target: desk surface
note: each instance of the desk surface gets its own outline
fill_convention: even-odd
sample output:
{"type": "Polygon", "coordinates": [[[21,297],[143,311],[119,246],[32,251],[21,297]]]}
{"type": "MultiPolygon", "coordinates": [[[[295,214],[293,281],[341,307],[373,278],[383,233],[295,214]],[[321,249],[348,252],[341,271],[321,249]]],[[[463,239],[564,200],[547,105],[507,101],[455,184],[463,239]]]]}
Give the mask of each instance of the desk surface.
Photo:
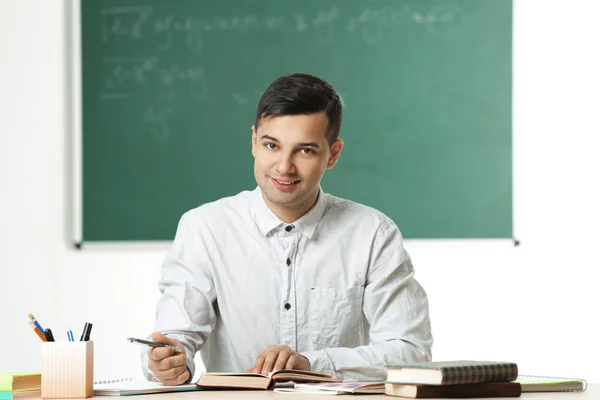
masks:
{"type": "MultiPolygon", "coordinates": [[[[283,400],[287,399],[291,400],[312,399],[332,399],[331,395],[282,394],[271,391],[265,391],[259,390],[257,391],[204,391],[172,393],[146,395],[142,396],[144,400],[176,400],[185,400],[218,399],[225,400],[234,399],[263,400],[283,400]]],[[[523,393],[520,398],[524,400],[596,400],[600,399],[600,384],[589,384],[585,392],[536,393],[523,393]]],[[[351,396],[343,396],[347,399],[354,398],[358,398],[362,400],[380,400],[403,399],[399,397],[387,397],[383,395],[369,395],[351,396]]],[[[94,399],[100,399],[107,400],[107,396],[95,396],[94,399]]],[[[516,399],[514,398],[495,398],[498,399],[516,399]]]]}

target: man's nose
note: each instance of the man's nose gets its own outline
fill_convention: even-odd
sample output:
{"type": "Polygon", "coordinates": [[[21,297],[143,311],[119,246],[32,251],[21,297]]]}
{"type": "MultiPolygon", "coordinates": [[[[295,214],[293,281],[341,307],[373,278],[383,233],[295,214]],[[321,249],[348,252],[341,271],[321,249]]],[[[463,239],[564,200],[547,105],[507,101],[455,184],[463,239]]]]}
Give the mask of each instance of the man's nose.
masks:
{"type": "Polygon", "coordinates": [[[295,172],[295,168],[294,166],[292,157],[288,155],[289,156],[283,156],[279,161],[278,159],[277,168],[277,172],[281,175],[287,175],[291,174],[295,172]]]}

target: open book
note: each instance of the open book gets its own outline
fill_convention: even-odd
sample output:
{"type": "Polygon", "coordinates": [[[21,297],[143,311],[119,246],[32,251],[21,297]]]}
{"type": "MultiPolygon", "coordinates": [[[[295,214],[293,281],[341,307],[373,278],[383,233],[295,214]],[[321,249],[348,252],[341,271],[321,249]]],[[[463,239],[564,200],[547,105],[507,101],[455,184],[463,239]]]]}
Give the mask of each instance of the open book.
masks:
{"type": "Polygon", "coordinates": [[[196,385],[201,388],[213,388],[217,389],[234,388],[257,389],[270,389],[274,386],[276,382],[287,382],[289,381],[306,383],[311,382],[339,382],[330,375],[315,372],[298,370],[281,370],[272,372],[267,375],[250,373],[204,373],[197,382],[196,385]]]}

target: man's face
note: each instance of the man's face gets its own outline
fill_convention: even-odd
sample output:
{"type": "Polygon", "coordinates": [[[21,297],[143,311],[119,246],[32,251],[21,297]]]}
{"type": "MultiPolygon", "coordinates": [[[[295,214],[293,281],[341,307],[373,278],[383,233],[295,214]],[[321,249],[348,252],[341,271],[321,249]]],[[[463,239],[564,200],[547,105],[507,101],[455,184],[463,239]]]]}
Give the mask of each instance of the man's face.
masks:
{"type": "Polygon", "coordinates": [[[300,216],[309,210],[315,202],[321,179],[326,169],[334,166],[339,156],[343,144],[339,139],[330,147],[325,135],[328,121],[325,112],[306,115],[272,116],[261,120],[258,129],[252,126],[252,153],[255,159],[254,166],[255,178],[267,203],[272,209],[285,210],[292,213],[298,210],[300,216]]]}

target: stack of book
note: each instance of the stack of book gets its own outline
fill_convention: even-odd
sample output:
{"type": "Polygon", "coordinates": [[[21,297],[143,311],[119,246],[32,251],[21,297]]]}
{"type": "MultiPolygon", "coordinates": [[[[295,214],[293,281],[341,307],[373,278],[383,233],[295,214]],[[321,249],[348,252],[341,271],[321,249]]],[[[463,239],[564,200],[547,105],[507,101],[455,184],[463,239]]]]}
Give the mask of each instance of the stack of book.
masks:
{"type": "Polygon", "coordinates": [[[515,381],[518,375],[517,364],[512,362],[480,361],[473,361],[462,360],[458,361],[449,361],[431,362],[402,365],[387,365],[388,373],[385,385],[385,395],[409,398],[466,398],[489,397],[519,397],[521,393],[521,385],[515,381]]]}
{"type": "Polygon", "coordinates": [[[4,372],[0,372],[0,400],[9,400],[21,398],[41,397],[41,373],[24,373],[4,372]]]}

